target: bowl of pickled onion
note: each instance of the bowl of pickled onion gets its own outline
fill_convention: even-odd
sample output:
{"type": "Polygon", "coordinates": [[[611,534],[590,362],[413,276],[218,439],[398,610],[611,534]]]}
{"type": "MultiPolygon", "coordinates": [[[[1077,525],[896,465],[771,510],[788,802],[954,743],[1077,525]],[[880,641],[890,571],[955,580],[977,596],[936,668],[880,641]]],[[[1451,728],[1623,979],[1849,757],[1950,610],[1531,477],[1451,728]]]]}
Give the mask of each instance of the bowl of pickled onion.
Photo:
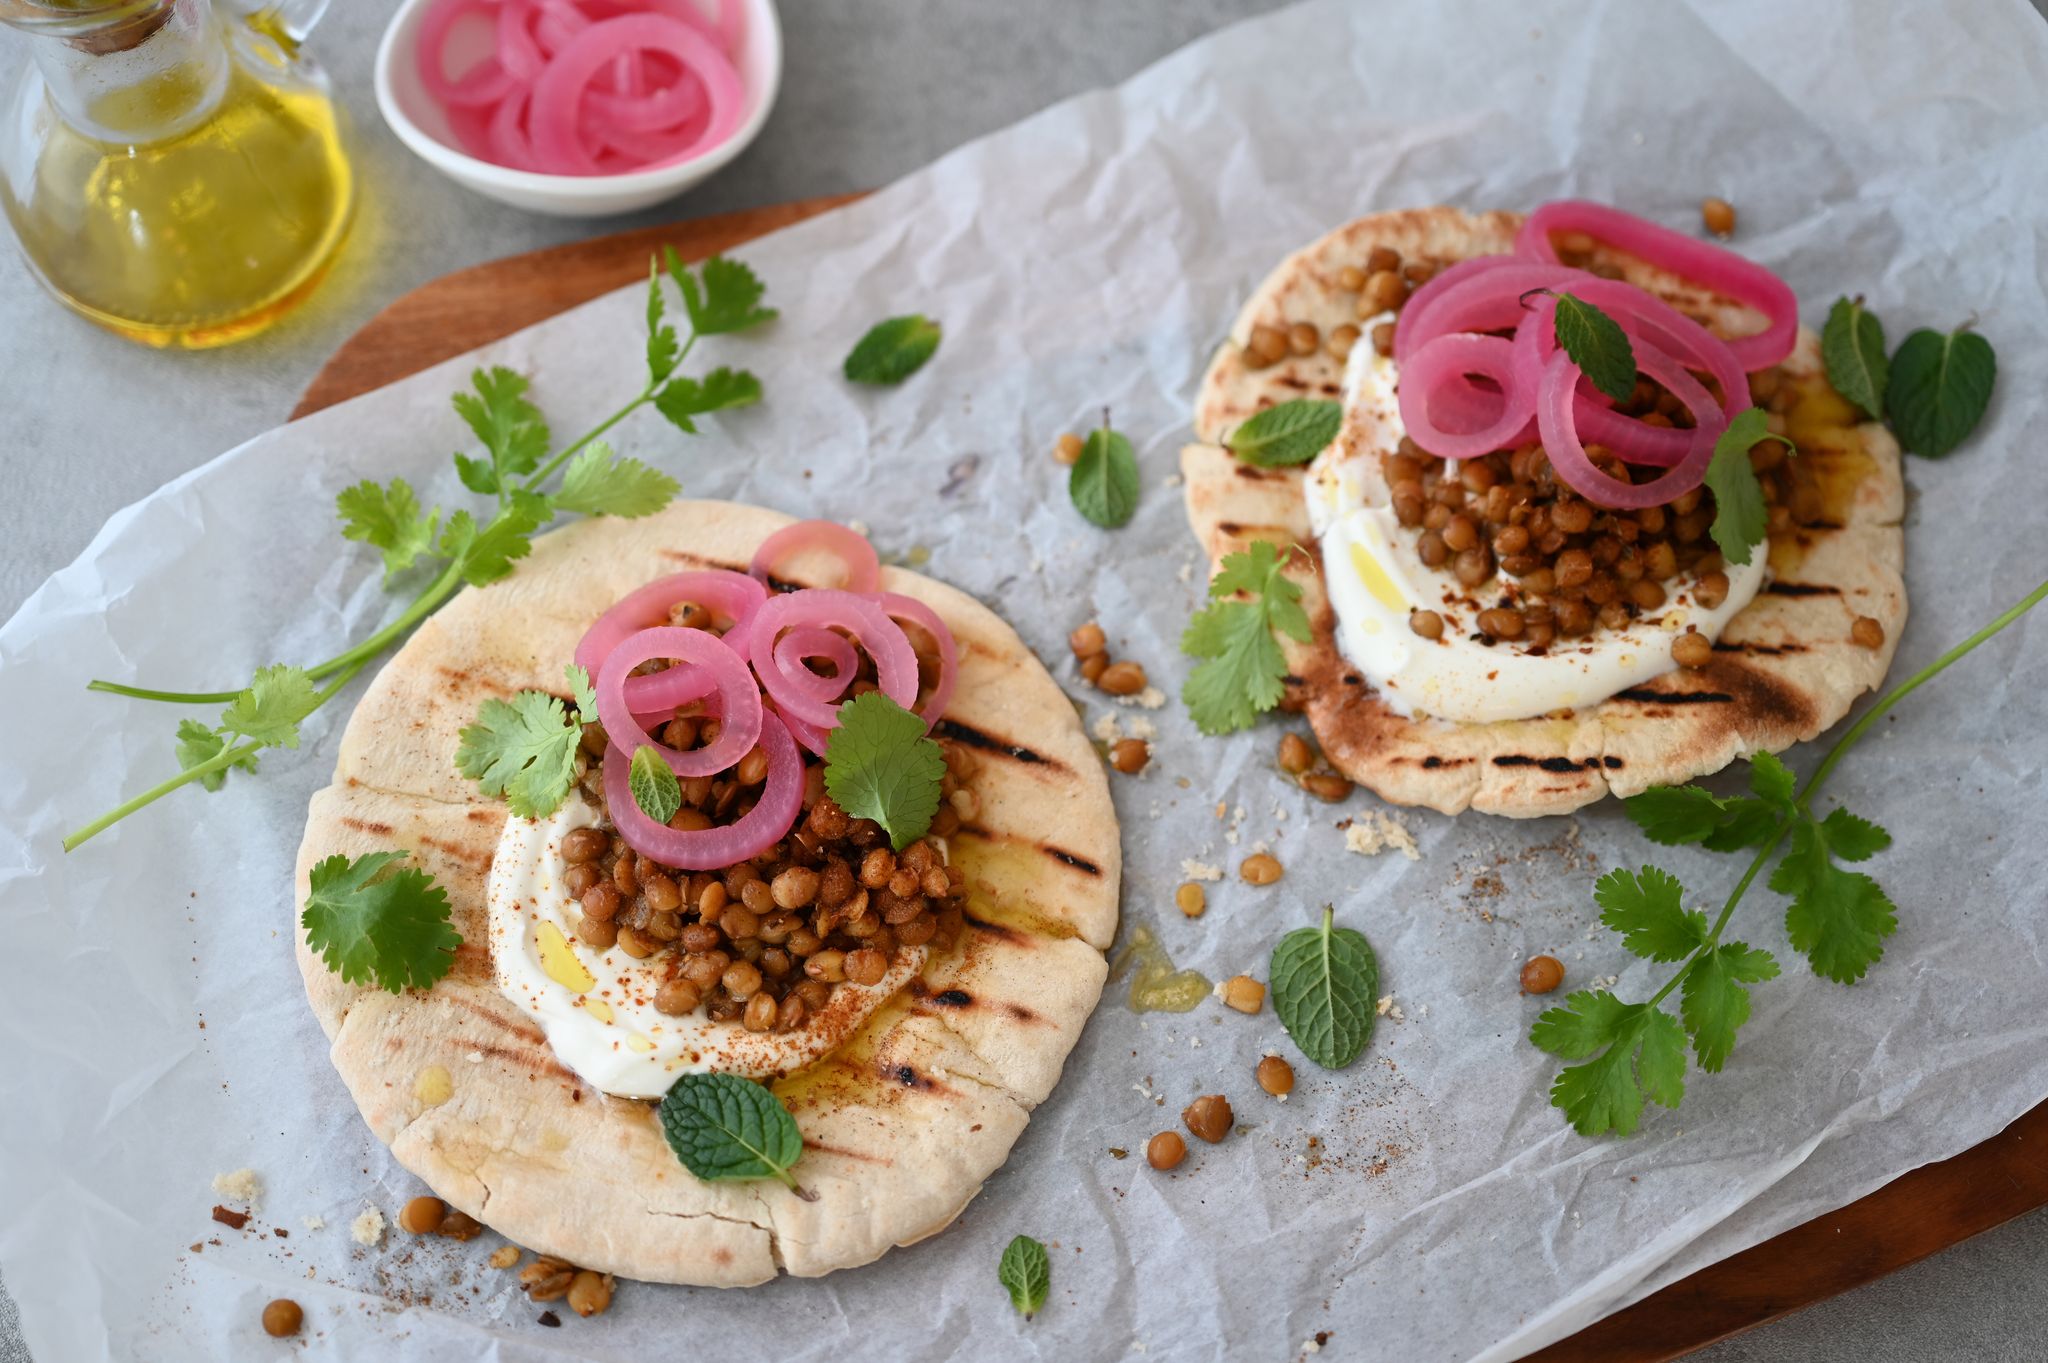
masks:
{"type": "Polygon", "coordinates": [[[775,99],[781,74],[782,40],[773,0],[405,0],[386,29],[375,62],[375,90],[382,117],[411,151],[458,184],[515,207],[550,215],[591,217],[631,212],[665,201],[696,185],[738,155],[757,135],[775,99]]]}

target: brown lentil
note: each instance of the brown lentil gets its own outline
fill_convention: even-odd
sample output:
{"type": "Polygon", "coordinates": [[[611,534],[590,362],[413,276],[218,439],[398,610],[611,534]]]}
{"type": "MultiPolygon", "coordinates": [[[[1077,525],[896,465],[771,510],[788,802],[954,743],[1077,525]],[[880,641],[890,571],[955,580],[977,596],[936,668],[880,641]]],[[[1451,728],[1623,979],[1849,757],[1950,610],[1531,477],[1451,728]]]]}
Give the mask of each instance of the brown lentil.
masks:
{"type": "Polygon", "coordinates": [[[1873,650],[1881,648],[1885,641],[1885,632],[1881,623],[1873,617],[1859,616],[1853,622],[1851,628],[1851,637],[1854,642],[1863,647],[1873,650]]]}
{"type": "Polygon", "coordinates": [[[1373,327],[1371,335],[1376,352],[1383,357],[1391,355],[1394,332],[1394,324],[1390,322],[1379,322],[1373,327]]]}
{"type": "Polygon", "coordinates": [[[1106,652],[1091,655],[1081,660],[1080,673],[1084,680],[1092,684],[1097,683],[1110,665],[1110,660],[1106,652]]]}
{"type": "Polygon", "coordinates": [[[1311,795],[1327,803],[1340,803],[1350,798],[1354,788],[1350,780],[1334,773],[1324,772],[1314,772],[1300,777],[1300,786],[1311,795]]]}
{"type": "Polygon", "coordinates": [[[1444,631],[1444,624],[1442,618],[1437,612],[1428,610],[1417,610],[1411,612],[1409,620],[1411,631],[1418,636],[1430,640],[1440,639],[1444,631]]]}
{"type": "Polygon", "coordinates": [[[1340,361],[1347,360],[1360,337],[1360,330],[1355,324],[1345,323],[1331,329],[1326,340],[1325,348],[1332,357],[1340,361]]]}
{"type": "Polygon", "coordinates": [[[602,830],[594,827],[585,827],[572,830],[563,837],[561,849],[564,860],[572,865],[593,861],[609,848],[610,840],[602,830]]]}
{"type": "Polygon", "coordinates": [[[1134,695],[1142,691],[1149,682],[1143,666],[1132,661],[1111,663],[1095,680],[1095,684],[1106,693],[1119,696],[1134,695]]]}
{"type": "Polygon", "coordinates": [[[1290,326],[1287,333],[1288,348],[1295,357],[1306,357],[1314,354],[1320,346],[1321,338],[1317,328],[1313,325],[1305,322],[1297,322],[1290,326]]]}
{"type": "Polygon", "coordinates": [[[1239,870],[1240,877],[1247,883],[1260,886],[1269,885],[1280,879],[1283,872],[1282,864],[1268,853],[1256,853],[1242,860],[1239,870]]]}
{"type": "Polygon", "coordinates": [[[1345,292],[1355,293],[1363,289],[1367,278],[1366,272],[1354,265],[1345,265],[1338,270],[1337,279],[1338,288],[1345,292]]]}
{"type": "Polygon", "coordinates": [[[276,1338],[287,1338],[298,1335],[303,1325],[303,1309],[295,1302],[288,1299],[274,1299],[265,1306],[261,1315],[262,1328],[270,1336],[276,1338]]]}
{"type": "Polygon", "coordinates": [[[1070,648],[1077,658],[1086,658],[1104,653],[1107,647],[1106,634],[1098,623],[1091,621],[1076,628],[1069,636],[1070,648]]]}
{"type": "Polygon", "coordinates": [[[1163,1171],[1172,1170],[1182,1163],[1187,1153],[1186,1141],[1176,1131],[1160,1131],[1149,1140],[1146,1149],[1146,1158],[1152,1168],[1163,1171]]]}
{"type": "Polygon", "coordinates": [[[1241,1013],[1256,1014],[1263,1006],[1266,993],[1265,985],[1249,976],[1240,974],[1225,981],[1222,987],[1222,999],[1226,1006],[1241,1013]]]}
{"type": "Polygon", "coordinates": [[[1267,367],[1286,357],[1288,347],[1286,333],[1280,328],[1265,324],[1258,324],[1253,327],[1245,349],[1247,362],[1253,368],[1267,367]]]}
{"type": "Polygon", "coordinates": [[[1125,738],[1117,741],[1111,748],[1110,763],[1117,771],[1126,774],[1136,774],[1143,771],[1150,759],[1150,748],[1144,740],[1136,738],[1125,738]]]}
{"type": "Polygon", "coordinates": [[[1724,238],[1733,234],[1736,224],[1736,214],[1732,205],[1722,198],[1708,197],[1701,202],[1701,214],[1703,226],[1711,233],[1724,238]]]}
{"type": "Polygon", "coordinates": [[[1290,1063],[1278,1056],[1268,1055],[1261,1058],[1255,1068],[1255,1078],[1260,1088],[1269,1095],[1281,1096],[1291,1093],[1296,1083],[1295,1073],[1290,1063]]]}
{"type": "Polygon", "coordinates": [[[401,1210],[398,1218],[401,1228],[413,1235],[425,1235],[435,1233],[440,1229],[448,1211],[442,1199],[432,1196],[420,1196],[409,1200],[401,1210]]]}
{"type": "Polygon", "coordinates": [[[1309,743],[1297,734],[1290,732],[1281,737],[1278,750],[1278,762],[1283,771],[1293,775],[1299,775],[1308,771],[1315,764],[1315,754],[1309,743]]]}
{"type": "Polygon", "coordinates": [[[566,1294],[567,1303],[579,1317],[589,1317],[604,1312],[611,1303],[614,1287],[613,1276],[586,1269],[577,1271],[566,1294]]]}
{"type": "Polygon", "coordinates": [[[1198,882],[1189,881],[1180,885],[1174,895],[1176,905],[1184,915],[1190,918],[1199,917],[1206,909],[1206,892],[1198,882]]]}
{"type": "Polygon", "coordinates": [[[485,1228],[480,1221],[458,1210],[450,1209],[438,1229],[440,1236],[462,1242],[473,1240],[482,1234],[485,1228]]]}
{"type": "Polygon", "coordinates": [[[1077,462],[1083,450],[1085,442],[1082,437],[1072,432],[1059,435],[1053,450],[1054,460],[1063,465],[1071,465],[1077,462]]]}
{"type": "Polygon", "coordinates": [[[1191,1133],[1208,1143],[1219,1143],[1229,1134],[1234,1118],[1228,1099],[1219,1093],[1197,1097],[1182,1113],[1183,1123],[1191,1133]]]}
{"type": "Polygon", "coordinates": [[[1704,668],[1712,661],[1713,647],[1705,635],[1690,631],[1674,640],[1672,650],[1673,659],[1679,666],[1692,669],[1704,668]]]}
{"type": "Polygon", "coordinates": [[[1548,994],[1560,986],[1565,976],[1565,968],[1557,958],[1546,954],[1540,954],[1529,959],[1521,968],[1519,980],[1522,991],[1526,994],[1535,995],[1548,994]]]}

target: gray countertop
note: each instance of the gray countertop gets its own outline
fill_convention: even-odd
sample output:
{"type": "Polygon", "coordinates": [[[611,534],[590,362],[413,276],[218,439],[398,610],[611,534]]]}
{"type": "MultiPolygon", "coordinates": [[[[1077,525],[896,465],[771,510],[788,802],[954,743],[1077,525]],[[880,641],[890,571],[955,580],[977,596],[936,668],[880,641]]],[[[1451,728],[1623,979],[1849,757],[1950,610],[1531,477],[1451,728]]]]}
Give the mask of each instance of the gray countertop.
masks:
{"type": "MultiPolygon", "coordinates": [[[[1274,0],[1058,0],[1040,5],[939,4],[934,0],[783,0],[787,53],[782,99],[759,141],[736,163],[685,200],[639,218],[592,225],[531,217],[466,194],[416,162],[380,124],[369,93],[372,52],[393,0],[336,6],[315,43],[356,123],[355,152],[368,193],[353,239],[333,275],[310,306],[255,341],[205,354],[147,352],[92,328],[44,297],[12,251],[0,252],[0,409],[6,413],[7,498],[0,500],[0,612],[11,613],[45,577],[73,558],[114,510],[282,419],[324,359],[355,328],[394,296],[455,268],[603,231],[883,184],[963,142],[1073,93],[1116,82],[1201,33],[1273,6],[1274,0]]],[[[2038,1212],[1889,1278],[1702,1352],[1705,1363],[1856,1363],[1900,1358],[1929,1363],[2016,1363],[2048,1357],[2047,1216],[2038,1212]]],[[[26,1363],[11,1301],[0,1291],[0,1363],[26,1363]]]]}

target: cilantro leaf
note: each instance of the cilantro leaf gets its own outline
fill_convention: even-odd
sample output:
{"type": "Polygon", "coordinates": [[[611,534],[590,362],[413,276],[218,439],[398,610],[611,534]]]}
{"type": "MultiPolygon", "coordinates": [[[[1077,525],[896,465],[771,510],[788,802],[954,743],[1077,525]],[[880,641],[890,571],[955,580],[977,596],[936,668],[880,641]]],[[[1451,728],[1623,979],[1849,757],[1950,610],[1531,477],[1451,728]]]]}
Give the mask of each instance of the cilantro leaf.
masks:
{"type": "Polygon", "coordinates": [[[1655,867],[1645,865],[1638,876],[1620,868],[1609,872],[1596,883],[1595,898],[1602,907],[1602,923],[1623,936],[1623,944],[1632,954],[1654,961],[1667,962],[1683,959],[1708,940],[1708,926],[1703,912],[1682,908],[1683,888],[1678,879],[1655,867]]]}
{"type": "Polygon", "coordinates": [[[338,493],[336,501],[345,539],[366,543],[381,550],[387,584],[430,550],[438,526],[439,512],[423,513],[409,484],[400,477],[384,487],[368,480],[338,493]]]}
{"type": "Polygon", "coordinates": [[[943,751],[927,734],[926,722],[879,691],[858,696],[840,706],[838,726],[829,733],[824,779],[828,793],[850,816],[874,820],[889,834],[893,847],[900,850],[925,834],[937,809],[945,766],[943,751]]]}
{"type": "Polygon", "coordinates": [[[1300,605],[1301,588],[1283,575],[1286,560],[1271,542],[1255,541],[1244,551],[1227,555],[1209,586],[1210,604],[1191,618],[1181,642],[1183,653],[1206,660],[1191,672],[1182,688],[1182,698],[1201,731],[1215,736],[1251,726],[1258,714],[1275,706],[1284,695],[1285,657],[1273,635],[1275,629],[1301,644],[1312,638],[1307,615],[1300,605]],[[1238,592],[1248,593],[1250,600],[1227,600],[1238,592]]]}
{"type": "Polygon", "coordinates": [[[516,489],[509,494],[508,503],[480,530],[468,510],[458,511],[445,522],[439,544],[439,553],[462,562],[462,575],[469,584],[481,587],[511,574],[513,561],[526,556],[531,551],[531,535],[553,515],[548,497],[516,489]]]}
{"type": "Polygon", "coordinates": [[[671,375],[680,361],[681,351],[675,329],[665,321],[666,303],[661,289],[659,265],[651,257],[649,271],[649,293],[646,309],[647,336],[646,358],[651,384],[659,385],[671,375]]]}
{"type": "Polygon", "coordinates": [[[748,265],[716,255],[706,260],[699,266],[702,282],[690,272],[674,249],[665,247],[668,271],[680,290],[693,330],[699,335],[715,335],[743,331],[777,317],[776,310],[758,306],[766,288],[748,265]]]}
{"type": "Polygon", "coordinates": [[[1676,1108],[1683,1097],[1687,1036],[1678,1019],[1646,1004],[1626,1004],[1607,990],[1574,992],[1563,1006],[1544,1011],[1532,1028],[1531,1039],[1539,1048],[1566,1059],[1594,1058],[1563,1068],[1552,1085],[1551,1098],[1581,1135],[1592,1136],[1611,1131],[1626,1137],[1639,1125],[1645,1095],[1666,1107],[1676,1108]]]}
{"type": "Polygon", "coordinates": [[[1629,338],[1617,322],[1603,311],[1566,291],[1555,293],[1554,327],[1557,343],[1598,389],[1619,403],[1632,397],[1638,371],[1629,338]]]}
{"type": "Polygon", "coordinates": [[[1839,806],[1820,822],[1822,834],[1833,854],[1845,861],[1860,862],[1891,846],[1892,838],[1886,829],[1839,806]]]}
{"type": "Polygon", "coordinates": [[[1624,801],[1624,810],[1652,841],[1665,845],[1699,844],[1710,850],[1726,852],[1760,844],[1775,829],[1780,812],[1768,801],[1746,797],[1721,798],[1698,786],[1652,787],[1624,801]]]}
{"type": "Polygon", "coordinates": [[[297,748],[299,739],[298,724],[317,709],[321,700],[305,669],[281,664],[258,670],[250,687],[241,692],[222,713],[222,733],[233,734],[270,746],[297,748]]]}
{"type": "Polygon", "coordinates": [[[1133,450],[1128,438],[1104,425],[1089,434],[1069,474],[1069,491],[1072,503],[1084,518],[1102,528],[1117,528],[1127,524],[1135,512],[1140,494],[1140,478],[1133,450]]]}
{"type": "Polygon", "coordinates": [[[565,675],[571,686],[574,705],[579,723],[591,723],[597,719],[598,711],[592,680],[588,671],[579,665],[571,663],[565,669],[565,675]]]}
{"type": "Polygon", "coordinates": [[[555,509],[597,516],[639,517],[652,514],[666,506],[680,490],[680,484],[669,475],[637,459],[616,455],[608,444],[599,440],[586,447],[565,469],[561,486],[551,499],[555,509]]]}
{"type": "Polygon", "coordinates": [[[1334,909],[1326,905],[1320,926],[1293,930],[1281,938],[1270,957],[1269,972],[1274,1008],[1285,1030],[1306,1056],[1324,1069],[1342,1069],[1358,1058],[1371,1037],[1377,1017],[1374,1004],[1379,978],[1376,956],[1366,938],[1355,929],[1333,927],[1334,909]]]}
{"type": "Polygon", "coordinates": [[[1764,410],[1752,406],[1737,414],[1715,442],[1714,453],[1703,478],[1715,498],[1716,512],[1710,534],[1728,562],[1747,565],[1751,560],[1752,548],[1767,536],[1768,514],[1761,487],[1749,458],[1749,449],[1766,439],[1780,440],[1792,449],[1791,441],[1768,431],[1764,410]]]}
{"type": "Polygon", "coordinates": [[[686,376],[677,377],[664,386],[654,399],[655,406],[671,423],[686,434],[694,434],[697,429],[693,417],[718,411],[754,405],[762,399],[761,382],[751,373],[720,366],[699,380],[686,376]]]}
{"type": "Polygon", "coordinates": [[[1050,1265],[1046,1246],[1029,1236],[1019,1234],[1007,1245],[999,1261],[998,1278],[1008,1293],[1014,1308],[1028,1320],[1042,1309],[1049,1293],[1050,1265]]]}
{"type": "Polygon", "coordinates": [[[313,866],[302,921],[310,948],[321,956],[328,969],[355,985],[374,983],[389,992],[428,987],[448,973],[462,939],[451,925],[447,892],[419,868],[392,869],[407,853],[389,850],[350,859],[341,855],[330,856],[313,866]]]}
{"type": "MultiPolygon", "coordinates": [[[[1769,887],[1794,899],[1786,914],[1786,931],[1794,947],[1805,954],[1816,973],[1842,984],[1854,984],[1883,954],[1882,941],[1896,930],[1895,907],[1870,876],[1842,870],[1834,865],[1828,825],[1806,818],[1792,826],[1792,846],[1773,873],[1769,887]]],[[[1876,828],[1857,819],[1858,830],[1839,823],[1832,832],[1843,834],[1849,850],[1868,856],[1874,849],[1868,831],[1876,828]]]]}
{"type": "Polygon", "coordinates": [[[499,365],[472,373],[473,393],[459,392],[452,399],[454,407],[489,452],[488,462],[457,454],[456,460],[463,483],[473,491],[495,495],[508,487],[510,478],[533,471],[550,446],[551,435],[542,414],[525,396],[530,382],[523,376],[499,365]]]}
{"type": "Polygon", "coordinates": [[[1864,308],[1862,296],[1854,298],[1840,297],[1832,305],[1822,333],[1821,348],[1828,382],[1835,390],[1874,420],[1883,419],[1889,369],[1881,320],[1864,308]]]}
{"type": "Polygon", "coordinates": [[[633,754],[629,768],[628,784],[633,800],[641,812],[658,824],[666,825],[682,806],[682,792],[678,778],[654,746],[650,744],[640,746],[633,754]]]}
{"type": "MultiPolygon", "coordinates": [[[[220,732],[190,718],[180,721],[176,733],[176,755],[182,770],[188,770],[215,759],[228,745],[228,741],[220,732]]],[[[231,763],[229,767],[211,772],[199,778],[201,786],[210,792],[222,789],[230,768],[238,768],[254,773],[257,769],[257,754],[251,753],[231,763]]]]}
{"type": "Polygon", "coordinates": [[[1992,347],[1982,336],[1963,328],[1945,335],[1922,328],[1909,335],[1891,359],[1888,404],[1891,423],[1905,450],[1931,459],[1946,456],[1974,430],[1987,409],[1996,376],[1996,361],[1992,347]]]}
{"type": "Polygon", "coordinates": [[[889,319],[873,326],[856,344],[843,361],[843,376],[850,381],[873,385],[893,385],[901,382],[922,367],[937,349],[942,337],[941,325],[922,315],[914,314],[889,319]]]}
{"type": "Polygon", "coordinates": [[[1239,460],[1261,467],[1280,467],[1308,463],[1334,440],[1342,423],[1342,405],[1335,400],[1296,398],[1264,409],[1237,427],[1223,443],[1239,460]]]}
{"type": "Polygon", "coordinates": [[[574,781],[582,726],[570,723],[564,702],[541,691],[522,690],[508,700],[489,698],[479,706],[476,723],[461,729],[455,763],[461,775],[477,781],[483,795],[504,797],[513,814],[528,818],[546,817],[558,809],[574,781]]]}
{"type": "Polygon", "coordinates": [[[1685,970],[1681,988],[1681,1018],[1693,1038],[1695,1056],[1703,1071],[1720,1072],[1733,1048],[1737,1032],[1752,1012],[1748,991],[1740,986],[1775,978],[1780,971],[1771,953],[1732,941],[1702,954],[1685,970]]]}
{"type": "Polygon", "coordinates": [[[1797,778],[1776,754],[1761,750],[1749,758],[1751,766],[1750,781],[1751,789],[1757,797],[1785,813],[1792,813],[1797,778]]]}
{"type": "Polygon", "coordinates": [[[683,1166],[696,1177],[707,1182],[776,1179],[794,1191],[798,1186],[790,1171],[803,1154],[803,1140],[795,1119],[777,1096],[761,1083],[729,1073],[691,1073],[679,1077],[660,1102],[657,1113],[665,1139],[683,1166]]]}

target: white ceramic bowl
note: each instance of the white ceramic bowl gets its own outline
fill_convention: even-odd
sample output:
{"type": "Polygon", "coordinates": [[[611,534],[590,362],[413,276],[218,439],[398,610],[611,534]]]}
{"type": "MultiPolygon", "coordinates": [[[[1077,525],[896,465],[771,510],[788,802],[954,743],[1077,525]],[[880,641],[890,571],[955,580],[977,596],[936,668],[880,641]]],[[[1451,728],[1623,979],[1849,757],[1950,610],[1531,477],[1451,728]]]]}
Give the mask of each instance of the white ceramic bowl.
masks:
{"type": "Polygon", "coordinates": [[[744,150],[763,127],[778,92],[782,66],[782,37],[773,0],[739,0],[747,12],[744,42],[737,65],[749,102],[748,116],[730,139],[702,155],[649,170],[606,176],[561,176],[510,169],[469,155],[455,142],[443,109],[424,90],[417,71],[416,50],[419,26],[428,0],[404,0],[385,31],[376,57],[374,79],[377,102],[385,122],[414,153],[443,174],[470,189],[516,208],[563,217],[596,217],[627,213],[665,202],[701,182],[744,150]]]}

